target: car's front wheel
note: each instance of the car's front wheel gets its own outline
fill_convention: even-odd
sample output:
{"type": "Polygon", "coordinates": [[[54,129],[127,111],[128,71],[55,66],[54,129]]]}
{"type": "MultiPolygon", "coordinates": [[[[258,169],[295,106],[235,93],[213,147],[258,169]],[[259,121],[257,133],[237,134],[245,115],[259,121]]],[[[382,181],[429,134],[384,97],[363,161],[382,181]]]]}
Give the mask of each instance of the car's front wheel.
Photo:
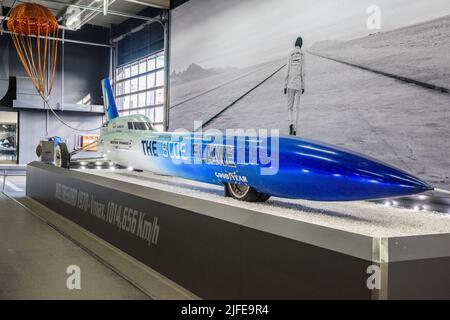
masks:
{"type": "Polygon", "coordinates": [[[225,186],[226,190],[226,193],[235,199],[242,201],[253,202],[262,202],[267,201],[271,196],[260,192],[249,186],[231,183],[227,183],[225,186]]]}

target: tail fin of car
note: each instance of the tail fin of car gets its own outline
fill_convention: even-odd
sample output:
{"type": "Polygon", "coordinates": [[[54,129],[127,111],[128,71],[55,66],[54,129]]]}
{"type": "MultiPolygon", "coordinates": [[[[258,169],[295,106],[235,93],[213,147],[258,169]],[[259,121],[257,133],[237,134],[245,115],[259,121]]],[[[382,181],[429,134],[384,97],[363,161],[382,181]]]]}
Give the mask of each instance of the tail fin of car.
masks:
{"type": "Polygon", "coordinates": [[[118,113],[117,108],[112,90],[109,78],[107,77],[100,82],[102,82],[102,86],[104,103],[105,114],[106,114],[108,121],[113,119],[119,117],[118,113]]]}

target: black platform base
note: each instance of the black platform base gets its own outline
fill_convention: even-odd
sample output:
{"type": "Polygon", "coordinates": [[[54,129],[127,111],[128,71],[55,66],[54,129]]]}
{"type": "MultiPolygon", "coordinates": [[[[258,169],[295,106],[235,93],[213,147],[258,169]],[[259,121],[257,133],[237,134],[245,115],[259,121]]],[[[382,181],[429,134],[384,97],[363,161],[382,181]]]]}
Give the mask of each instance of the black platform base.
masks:
{"type": "Polygon", "coordinates": [[[57,168],[42,163],[34,162],[28,166],[27,181],[27,195],[119,248],[202,298],[211,299],[389,299],[416,298],[450,298],[450,234],[385,238],[377,238],[326,227],[207,200],[200,199],[85,173],[57,168]]]}

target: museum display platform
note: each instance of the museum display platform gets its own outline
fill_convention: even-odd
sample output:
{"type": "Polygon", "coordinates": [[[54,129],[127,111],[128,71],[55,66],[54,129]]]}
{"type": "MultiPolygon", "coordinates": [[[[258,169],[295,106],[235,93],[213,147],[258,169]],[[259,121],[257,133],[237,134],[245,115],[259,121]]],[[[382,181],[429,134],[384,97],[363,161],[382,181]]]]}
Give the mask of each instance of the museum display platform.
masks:
{"type": "Polygon", "coordinates": [[[26,195],[125,252],[203,299],[393,299],[450,298],[450,216],[429,212],[395,208],[369,202],[326,203],[274,198],[265,203],[246,203],[223,197],[223,188],[172,177],[121,170],[68,170],[37,162],[28,165],[26,195]]]}

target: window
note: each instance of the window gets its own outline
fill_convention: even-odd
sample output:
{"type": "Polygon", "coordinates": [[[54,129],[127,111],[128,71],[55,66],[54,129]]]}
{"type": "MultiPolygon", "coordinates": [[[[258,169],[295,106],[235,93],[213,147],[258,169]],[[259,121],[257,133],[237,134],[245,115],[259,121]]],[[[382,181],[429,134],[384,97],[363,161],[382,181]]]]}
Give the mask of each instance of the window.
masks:
{"type": "Polygon", "coordinates": [[[81,99],[81,100],[77,102],[77,104],[88,105],[91,103],[91,96],[92,95],[88,94],[86,96],[81,99]]]}
{"type": "Polygon", "coordinates": [[[17,151],[18,123],[18,112],[10,112],[0,111],[0,163],[17,163],[17,151]]]}
{"type": "Polygon", "coordinates": [[[147,122],[128,122],[128,129],[133,130],[138,130],[153,131],[154,129],[151,123],[147,122]]]}
{"type": "Polygon", "coordinates": [[[163,130],[165,92],[164,89],[164,53],[158,53],[116,68],[116,76],[115,87],[116,99],[118,110],[121,115],[138,114],[142,114],[148,116],[154,128],[159,131],[163,130]]]}

